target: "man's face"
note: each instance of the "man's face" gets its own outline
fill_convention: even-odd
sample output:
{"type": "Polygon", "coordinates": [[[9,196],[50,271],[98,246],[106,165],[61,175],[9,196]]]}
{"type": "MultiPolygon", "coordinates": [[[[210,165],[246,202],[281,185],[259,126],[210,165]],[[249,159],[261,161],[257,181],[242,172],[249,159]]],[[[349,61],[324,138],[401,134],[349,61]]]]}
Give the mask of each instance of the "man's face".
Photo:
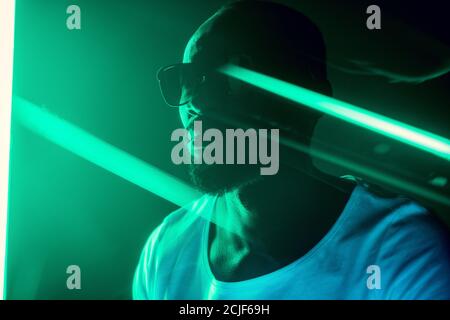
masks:
{"type": "MultiPolygon", "coordinates": [[[[179,108],[180,117],[184,127],[189,130],[192,139],[195,135],[194,128],[194,121],[202,121],[202,132],[212,128],[220,130],[225,138],[225,129],[248,128],[251,117],[250,105],[256,103],[244,89],[237,92],[230,87],[233,83],[225,76],[217,72],[217,68],[227,63],[228,59],[224,57],[220,42],[209,41],[207,46],[201,46],[201,34],[198,38],[198,32],[189,43],[184,54],[183,63],[190,63],[198,72],[206,74],[205,79],[195,96],[189,102],[179,108]]],[[[194,184],[206,193],[219,194],[259,179],[259,169],[258,165],[236,164],[190,164],[190,174],[194,184]]],[[[209,142],[203,141],[203,149],[189,149],[199,157],[209,142]]],[[[224,159],[226,150],[224,146],[224,159]]]]}

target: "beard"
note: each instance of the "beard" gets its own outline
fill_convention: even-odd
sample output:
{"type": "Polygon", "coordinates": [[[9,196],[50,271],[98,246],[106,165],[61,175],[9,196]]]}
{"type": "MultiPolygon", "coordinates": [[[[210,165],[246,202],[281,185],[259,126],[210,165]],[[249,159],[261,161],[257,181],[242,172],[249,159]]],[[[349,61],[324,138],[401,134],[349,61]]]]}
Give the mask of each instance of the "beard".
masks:
{"type": "MultiPolygon", "coordinates": [[[[192,144],[189,148],[191,155],[191,162],[189,165],[189,175],[191,180],[195,187],[204,193],[214,195],[220,195],[258,180],[260,177],[260,164],[236,164],[236,157],[233,164],[226,164],[226,150],[224,150],[223,157],[223,164],[205,164],[203,160],[201,164],[195,163],[194,158],[197,156],[203,157],[204,148],[208,144],[204,141],[200,151],[192,151],[192,144]]],[[[216,128],[222,133],[222,137],[225,137],[226,126],[221,122],[209,120],[208,122],[203,122],[203,131],[212,128],[216,128]]],[[[238,154],[239,151],[235,145],[234,155],[238,154]]],[[[194,136],[193,128],[191,126],[190,131],[191,136],[194,136]]]]}
{"type": "Polygon", "coordinates": [[[189,167],[189,175],[194,185],[201,191],[208,194],[216,195],[220,195],[233,190],[255,182],[261,179],[258,165],[216,164],[209,165],[205,164],[191,164],[189,167]]]}

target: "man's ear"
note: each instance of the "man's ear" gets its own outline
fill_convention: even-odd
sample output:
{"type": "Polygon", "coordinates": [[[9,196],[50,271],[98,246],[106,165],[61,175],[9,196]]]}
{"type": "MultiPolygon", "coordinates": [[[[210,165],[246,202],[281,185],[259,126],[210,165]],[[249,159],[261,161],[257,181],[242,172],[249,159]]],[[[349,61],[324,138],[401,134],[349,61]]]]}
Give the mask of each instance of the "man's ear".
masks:
{"type": "MultiPolygon", "coordinates": [[[[234,54],[228,58],[228,63],[234,65],[245,68],[252,69],[253,65],[253,61],[252,61],[251,57],[245,54],[234,54]]],[[[232,77],[228,77],[228,93],[231,95],[237,95],[243,93],[245,87],[248,87],[248,85],[241,81],[233,78],[232,77]]]]}
{"type": "Polygon", "coordinates": [[[249,55],[245,54],[232,54],[228,59],[228,63],[232,64],[246,68],[252,68],[253,64],[253,60],[252,59],[249,55]]]}
{"type": "Polygon", "coordinates": [[[325,95],[332,97],[333,95],[333,90],[331,84],[328,80],[324,81],[323,82],[323,86],[322,93],[325,95]]]}

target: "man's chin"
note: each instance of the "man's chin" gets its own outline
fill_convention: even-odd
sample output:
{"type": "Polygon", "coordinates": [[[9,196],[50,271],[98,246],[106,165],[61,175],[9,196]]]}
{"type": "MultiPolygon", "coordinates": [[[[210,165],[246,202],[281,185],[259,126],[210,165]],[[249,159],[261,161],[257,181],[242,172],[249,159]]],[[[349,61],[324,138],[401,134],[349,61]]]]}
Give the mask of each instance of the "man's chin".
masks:
{"type": "Polygon", "coordinates": [[[190,177],[194,185],[201,191],[207,194],[220,195],[258,180],[260,177],[259,170],[256,166],[240,165],[207,165],[203,164],[199,165],[193,164],[189,166],[189,171],[190,177]]]}

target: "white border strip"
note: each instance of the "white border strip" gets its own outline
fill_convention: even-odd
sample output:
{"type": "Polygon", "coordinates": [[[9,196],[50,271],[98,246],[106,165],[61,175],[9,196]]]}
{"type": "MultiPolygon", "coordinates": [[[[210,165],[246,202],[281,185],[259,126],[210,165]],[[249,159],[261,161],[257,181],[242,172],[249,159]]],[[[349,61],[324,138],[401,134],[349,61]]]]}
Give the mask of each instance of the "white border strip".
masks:
{"type": "Polygon", "coordinates": [[[12,91],[13,61],[14,31],[14,22],[15,0],[0,0],[0,299],[4,299],[4,287],[6,276],[5,271],[6,249],[7,209],[9,172],[10,134],[12,91]]]}

